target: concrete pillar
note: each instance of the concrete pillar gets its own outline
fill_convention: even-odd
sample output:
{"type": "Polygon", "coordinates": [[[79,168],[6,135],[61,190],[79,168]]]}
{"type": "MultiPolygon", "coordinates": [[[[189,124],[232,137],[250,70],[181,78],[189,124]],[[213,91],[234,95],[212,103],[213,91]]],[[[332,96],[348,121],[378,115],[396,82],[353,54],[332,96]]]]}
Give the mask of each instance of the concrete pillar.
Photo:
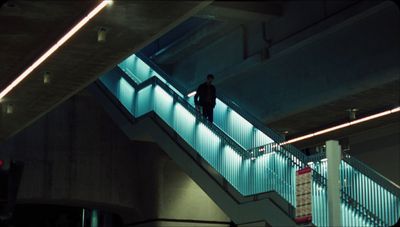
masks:
{"type": "Polygon", "coordinates": [[[338,141],[332,140],[326,141],[327,172],[327,186],[328,208],[328,214],[329,226],[341,226],[341,212],[340,207],[341,209],[340,194],[340,172],[339,170],[341,158],[341,148],[338,141]]]}

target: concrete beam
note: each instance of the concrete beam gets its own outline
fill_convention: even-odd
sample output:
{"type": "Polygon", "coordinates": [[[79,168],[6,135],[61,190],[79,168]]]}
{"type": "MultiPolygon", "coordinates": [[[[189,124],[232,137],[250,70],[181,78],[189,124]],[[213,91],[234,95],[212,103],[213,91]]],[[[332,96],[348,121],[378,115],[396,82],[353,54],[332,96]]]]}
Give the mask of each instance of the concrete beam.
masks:
{"type": "Polygon", "coordinates": [[[271,2],[270,3],[266,2],[258,1],[259,2],[251,1],[250,2],[244,1],[239,1],[235,2],[229,1],[227,2],[215,2],[210,5],[199,12],[196,16],[209,19],[213,19],[217,20],[243,23],[241,22],[262,21],[267,21],[273,17],[282,15],[282,8],[280,4],[271,2]]]}
{"type": "Polygon", "coordinates": [[[187,35],[176,41],[171,45],[165,48],[161,53],[157,54],[154,57],[155,62],[162,64],[173,64],[177,62],[184,57],[192,54],[193,52],[203,48],[231,31],[236,27],[234,24],[228,23],[211,22],[211,23],[203,27],[197,31],[193,33],[187,35]]]}

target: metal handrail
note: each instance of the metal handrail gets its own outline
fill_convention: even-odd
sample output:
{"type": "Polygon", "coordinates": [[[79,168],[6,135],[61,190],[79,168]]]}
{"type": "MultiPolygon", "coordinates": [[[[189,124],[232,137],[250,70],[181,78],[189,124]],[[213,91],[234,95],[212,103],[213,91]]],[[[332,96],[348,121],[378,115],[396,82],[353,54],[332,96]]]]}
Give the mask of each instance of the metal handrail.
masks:
{"type": "MultiPolygon", "coordinates": [[[[236,103],[224,95],[222,94],[218,94],[217,97],[228,106],[233,110],[243,117],[250,123],[258,129],[276,142],[281,143],[285,141],[284,137],[272,129],[267,127],[255,117],[250,113],[246,110],[237,105],[236,103]]],[[[170,84],[183,94],[187,94],[188,92],[187,90],[172,78],[162,69],[156,64],[152,61],[146,56],[139,52],[135,54],[136,56],[151,67],[155,71],[164,79],[170,84]]],[[[288,144],[289,145],[284,145],[285,149],[286,149],[300,160],[306,163],[307,157],[306,155],[292,145],[288,144]]]]}
{"type": "MultiPolygon", "coordinates": [[[[342,159],[351,165],[355,165],[353,167],[367,176],[377,181],[377,183],[387,189],[395,195],[400,197],[400,187],[393,182],[388,179],[380,174],[376,171],[359,160],[349,155],[350,158],[345,157],[342,159]]],[[[242,116],[257,128],[278,143],[284,142],[284,138],[273,130],[267,127],[246,110],[240,107],[236,104],[230,99],[222,94],[218,94],[218,98],[226,104],[232,104],[228,106],[242,116]]],[[[314,156],[308,156],[292,145],[287,143],[286,145],[282,145],[286,150],[294,155],[306,165],[311,161],[318,161],[326,157],[321,154],[314,156]]],[[[181,91],[186,90],[181,86],[180,86],[167,74],[156,64],[149,59],[144,55],[140,53],[137,53],[136,56],[149,65],[156,71],[167,81],[178,90],[181,91]]],[[[251,152],[252,149],[256,149],[263,146],[256,147],[248,150],[251,152]]],[[[264,146],[268,146],[268,144],[264,145],[264,146]]]]}
{"type": "MultiPolygon", "coordinates": [[[[340,197],[342,201],[346,204],[350,206],[358,212],[358,214],[362,215],[363,217],[371,222],[375,223],[377,226],[381,226],[386,224],[382,219],[378,217],[367,208],[361,204],[350,195],[347,193],[342,189],[340,189],[340,193],[341,193],[340,197]]],[[[313,171],[312,176],[312,177],[314,181],[318,186],[323,188],[327,191],[327,178],[326,178],[316,171],[313,171]]]]}
{"type": "MultiPolygon", "coordinates": [[[[354,209],[361,215],[365,218],[379,226],[387,224],[382,220],[382,219],[377,216],[366,207],[364,206],[350,195],[342,189],[340,189],[341,197],[342,201],[346,204],[350,206],[354,209]]],[[[315,183],[322,187],[326,189],[327,187],[327,178],[322,175],[317,171],[311,167],[310,167],[313,171],[313,178],[315,183]]],[[[278,144],[271,143],[267,145],[269,145],[273,147],[278,148],[278,144]]],[[[314,155],[319,157],[320,158],[325,156],[325,152],[323,152],[318,155],[314,155]]],[[[286,156],[286,158],[291,159],[293,159],[291,157],[286,155],[282,152],[281,154],[286,156]]],[[[303,167],[305,166],[298,165],[293,161],[295,160],[290,160],[299,167],[303,167]]],[[[280,151],[280,149],[276,149],[275,151],[280,151]]]]}
{"type": "MultiPolygon", "coordinates": [[[[248,150],[246,150],[232,138],[216,126],[203,119],[199,112],[185,99],[178,95],[167,85],[158,78],[154,76],[155,83],[166,90],[178,100],[193,114],[205,124],[209,128],[214,131],[230,145],[234,146],[239,152],[238,153],[248,158],[254,158],[262,154],[262,152],[253,152],[257,149],[264,147],[266,152],[272,151],[272,147],[279,147],[285,150],[298,159],[300,161],[300,165],[291,157],[283,152],[279,149],[275,149],[274,151],[280,151],[280,153],[286,157],[294,164],[301,168],[307,166],[309,161],[320,161],[325,156],[319,153],[318,157],[314,156],[310,157],[307,156],[291,144],[280,145],[284,140],[282,136],[267,127],[252,115],[237,105],[231,100],[220,94],[217,97],[226,104],[232,109],[242,116],[261,131],[277,142],[258,147],[248,150]]],[[[370,174],[376,176],[374,179],[379,184],[398,197],[399,192],[398,188],[393,186],[391,182],[361,162],[353,158],[351,159],[345,159],[350,164],[354,164],[354,168],[368,176],[370,174]]],[[[171,78],[159,67],[142,54],[137,54],[135,55],[147,64],[154,70],[162,76],[165,81],[179,91],[183,91],[186,90],[171,78]]],[[[355,200],[349,195],[342,190],[343,199],[347,204],[349,200],[354,203],[355,200]]],[[[368,209],[364,207],[357,202],[358,207],[363,207],[364,213],[371,213],[368,209]]],[[[383,222],[379,218],[374,216],[379,222],[383,222]]],[[[321,175],[321,180],[326,181],[326,179],[321,175]]],[[[130,78],[124,72],[125,77],[130,78]]],[[[181,92],[183,95],[189,92],[181,92]]]]}
{"type": "MultiPolygon", "coordinates": [[[[139,90],[150,85],[157,85],[164,89],[168,93],[173,97],[173,100],[177,102],[183,106],[191,113],[195,116],[197,120],[201,122],[207,127],[215,133],[229,145],[239,154],[246,158],[249,158],[248,151],[244,148],[219,128],[207,120],[186,100],[181,97],[167,85],[160,80],[160,79],[156,77],[152,77],[146,80],[139,84],[138,84],[131,78],[125,73],[121,73],[122,77],[130,83],[135,89],[139,90]]],[[[121,72],[123,72],[120,68],[121,72]]]]}
{"type": "Polygon", "coordinates": [[[368,166],[364,163],[348,154],[343,152],[342,160],[350,165],[358,171],[362,173],[368,177],[372,179],[377,183],[382,186],[393,194],[398,197],[400,197],[400,186],[399,186],[379,173],[375,170],[368,166]]]}
{"type": "MultiPolygon", "coordinates": [[[[261,131],[277,142],[285,142],[284,136],[280,134],[272,129],[267,127],[250,113],[250,112],[243,108],[239,106],[232,100],[223,94],[218,93],[217,97],[231,108],[242,116],[261,131]]],[[[143,54],[139,52],[135,54],[135,55],[152,68],[156,71],[167,81],[183,94],[186,94],[190,92],[167,74],[167,73],[156,64],[143,54]]]]}
{"type": "MultiPolygon", "coordinates": [[[[218,98],[226,104],[232,104],[228,106],[242,116],[262,132],[266,134],[276,142],[280,143],[284,142],[284,138],[280,135],[271,129],[267,127],[246,110],[240,107],[230,99],[222,94],[218,94],[218,98]]],[[[400,188],[395,184],[371,168],[355,158],[350,156],[350,159],[344,158],[343,160],[354,166],[353,167],[364,174],[374,179],[380,185],[400,198],[400,188]]],[[[308,156],[292,145],[290,144],[286,144],[281,146],[305,164],[304,166],[308,165],[307,163],[311,161],[318,161],[326,157],[322,153],[317,156],[308,156]]],[[[149,65],[163,77],[167,81],[178,90],[182,91],[186,90],[176,82],[157,65],[139,52],[136,56],[149,65]]],[[[252,149],[256,149],[262,146],[260,146],[252,149]]],[[[268,144],[264,145],[264,146],[268,146],[268,144]]]]}
{"type": "MultiPolygon", "coordinates": [[[[221,178],[224,182],[225,179],[218,171],[216,175],[210,173],[207,168],[203,168],[216,183],[238,204],[246,204],[250,202],[259,201],[266,198],[262,196],[266,193],[275,192],[279,196],[280,196],[278,192],[274,191],[267,191],[263,193],[256,194],[247,196],[244,196],[240,199],[235,196],[235,194],[239,193],[235,187],[228,182],[228,184],[221,183],[217,177],[221,178]],[[237,193],[231,193],[232,190],[237,193]]],[[[112,95],[110,91],[106,87],[103,82],[99,82],[95,81],[96,85],[104,92],[106,92],[107,97],[114,104],[131,123],[134,123],[140,120],[141,116],[139,119],[132,115],[114,95],[112,95]]],[[[162,119],[160,118],[152,111],[155,115],[153,118],[151,114],[147,114],[143,117],[149,117],[155,120],[162,121],[162,119]]],[[[153,84],[148,81],[145,86],[138,86],[138,88],[143,88],[147,86],[153,84]]],[[[199,162],[199,165],[202,166],[201,161],[198,160],[191,156],[196,162],[199,162]]],[[[275,205],[280,209],[282,209],[279,205],[275,205]]],[[[283,210],[288,215],[292,215],[283,210]]],[[[269,198],[269,200],[274,201],[269,198]]],[[[190,155],[190,151],[188,154],[190,155]]],[[[208,163],[205,165],[209,165],[208,163]]],[[[284,199],[283,197],[280,198],[284,199]]]]}
{"type": "MultiPolygon", "coordinates": [[[[356,170],[375,181],[377,183],[395,196],[400,197],[400,186],[399,186],[378,172],[361,161],[353,157],[349,154],[345,152],[342,151],[342,160],[347,163],[351,166],[356,170]]],[[[322,152],[309,156],[308,157],[308,162],[317,162],[322,160],[322,159],[326,157],[326,152],[324,149],[322,152]]]]}

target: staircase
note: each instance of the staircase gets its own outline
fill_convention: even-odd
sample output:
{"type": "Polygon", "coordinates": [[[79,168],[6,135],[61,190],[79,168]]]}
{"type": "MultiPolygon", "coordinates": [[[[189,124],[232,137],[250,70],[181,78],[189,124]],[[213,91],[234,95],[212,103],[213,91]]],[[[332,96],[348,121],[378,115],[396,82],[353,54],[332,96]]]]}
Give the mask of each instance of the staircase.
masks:
{"type": "MultiPolygon", "coordinates": [[[[132,55],[98,80],[91,88],[105,108],[128,136],[132,139],[152,141],[157,143],[167,152],[170,157],[179,164],[227,214],[236,224],[241,224],[264,221],[273,226],[294,226],[294,209],[296,205],[295,171],[308,166],[313,169],[312,180],[312,223],[317,226],[328,226],[326,175],[327,169],[324,155],[308,157],[291,145],[282,145],[283,138],[266,127],[249,114],[225,97],[219,96],[214,113],[214,125],[208,122],[195,110],[192,99],[183,94],[183,90],[154,64],[143,56],[132,55]]],[[[345,154],[341,163],[341,184],[342,226],[391,226],[400,218],[400,191],[399,187],[351,156],[345,154]]]]}

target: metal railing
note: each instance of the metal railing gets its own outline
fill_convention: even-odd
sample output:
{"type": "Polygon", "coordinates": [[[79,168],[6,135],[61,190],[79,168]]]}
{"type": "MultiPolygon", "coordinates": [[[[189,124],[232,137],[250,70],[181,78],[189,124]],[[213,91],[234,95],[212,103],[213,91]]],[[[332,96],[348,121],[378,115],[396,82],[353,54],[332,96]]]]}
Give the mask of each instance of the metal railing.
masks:
{"type": "MultiPolygon", "coordinates": [[[[158,87],[171,97],[171,105],[164,110],[156,105],[154,103],[155,96],[148,100],[153,106],[147,108],[154,110],[162,118],[168,122],[171,118],[170,113],[176,112],[172,108],[177,102],[193,117],[195,122],[199,122],[219,138],[236,152],[240,156],[241,164],[231,164],[230,170],[226,171],[221,168],[221,157],[210,157],[214,155],[208,151],[203,151],[203,158],[209,162],[212,167],[221,172],[237,190],[244,195],[249,195],[259,193],[268,190],[275,190],[294,206],[295,206],[294,174],[297,169],[305,167],[310,162],[317,163],[324,157],[324,153],[309,157],[290,144],[280,145],[283,141],[279,136],[274,135],[275,142],[260,146],[247,150],[241,143],[241,138],[228,133],[225,126],[211,124],[201,116],[201,115],[188,101],[182,94],[178,94],[174,82],[162,80],[156,77],[153,77],[138,84],[122,71],[120,71],[121,75],[130,85],[134,87],[135,104],[137,104],[138,91],[152,87],[150,93],[154,93],[154,87],[158,87]],[[237,168],[244,169],[254,169],[252,175],[240,173],[243,179],[238,179],[237,173],[237,168]],[[232,171],[236,173],[232,177],[232,171]],[[286,165],[291,166],[286,169],[286,165]]],[[[356,212],[360,219],[357,223],[368,223],[388,225],[399,215],[399,190],[386,183],[388,181],[376,174],[368,167],[359,163],[353,159],[345,157],[344,161],[354,166],[356,170],[365,175],[369,174],[375,176],[371,178],[380,184],[381,189],[372,193],[381,193],[383,196],[376,196],[377,201],[388,199],[394,200],[394,211],[390,212],[379,210],[374,206],[368,205],[362,198],[342,189],[342,199],[345,209],[351,209],[351,212],[356,212]],[[372,217],[376,222],[371,221],[372,217]],[[388,188],[388,193],[384,190],[388,188]]],[[[319,188],[326,188],[326,184],[320,183],[326,181],[326,171],[313,166],[315,176],[320,176],[314,179],[319,188]]],[[[273,131],[264,129],[267,128],[258,121],[253,119],[249,121],[252,125],[260,125],[261,131],[269,135],[275,134],[273,131]]],[[[221,148],[213,148],[213,145],[204,143],[203,146],[213,149],[219,153],[224,152],[221,148]]],[[[242,110],[237,106],[229,107],[241,115],[242,110]]],[[[354,223],[349,221],[350,216],[344,219],[344,223],[354,223]]],[[[320,224],[324,225],[326,218],[322,218],[320,224]]],[[[194,145],[194,149],[202,150],[201,148],[194,145]]],[[[318,208],[313,206],[313,211],[318,208]]],[[[165,105],[161,101],[160,106],[165,105]]],[[[160,73],[164,73],[160,68],[160,73]]],[[[165,78],[170,78],[165,74],[165,78]]],[[[171,124],[179,124],[175,122],[171,124]]],[[[190,129],[196,131],[195,128],[190,129]]]]}
{"type": "Polygon", "coordinates": [[[132,98],[128,101],[121,90],[124,85],[111,87],[119,83],[110,81],[105,78],[100,79],[105,83],[112,86],[106,86],[112,91],[115,96],[121,95],[121,103],[125,105],[128,110],[137,117],[138,113],[144,114],[147,111],[139,110],[142,108],[149,111],[153,111],[181,136],[191,146],[238,191],[245,196],[262,193],[274,190],[293,205],[295,201],[293,190],[294,174],[295,168],[285,168],[286,164],[288,160],[274,154],[266,154],[255,161],[251,159],[251,155],[243,148],[217,127],[202,117],[198,111],[172,89],[157,78],[153,77],[138,85],[118,68],[113,72],[120,75],[118,76],[132,86],[132,98]],[[153,94],[146,97],[137,98],[140,93],[147,89],[151,89],[146,93],[153,94]],[[128,105],[134,102],[137,107],[133,109],[128,105]],[[147,103],[143,106],[141,103],[147,103]]]}

